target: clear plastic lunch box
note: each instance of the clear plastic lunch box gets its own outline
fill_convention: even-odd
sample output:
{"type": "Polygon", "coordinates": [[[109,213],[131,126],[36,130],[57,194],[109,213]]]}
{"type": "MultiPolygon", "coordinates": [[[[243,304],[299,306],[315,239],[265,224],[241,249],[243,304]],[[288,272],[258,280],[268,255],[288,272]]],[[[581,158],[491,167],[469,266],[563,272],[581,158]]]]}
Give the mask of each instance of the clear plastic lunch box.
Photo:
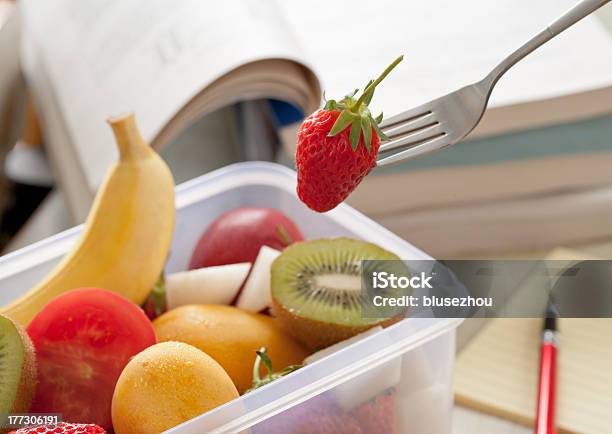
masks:
{"type": "MultiPolygon", "coordinates": [[[[372,434],[392,432],[398,434],[447,434],[451,433],[452,391],[452,376],[454,360],[455,330],[460,323],[459,319],[409,318],[364,338],[316,361],[285,377],[167,431],[174,434],[230,433],[241,432],[257,434],[337,433],[372,434]]],[[[203,229],[223,212],[241,206],[264,206],[279,209],[297,222],[307,238],[346,236],[363,239],[376,243],[393,252],[403,259],[430,259],[427,255],[347,205],[341,205],[326,214],[313,213],[299,201],[295,194],[295,172],[273,163],[250,162],[232,165],[194,179],[177,187],[177,224],[167,271],[185,270],[194,245],[203,229]]],[[[74,242],[81,230],[79,226],[0,258],[0,304],[5,304],[33,285],[51,269],[74,242]]]]}

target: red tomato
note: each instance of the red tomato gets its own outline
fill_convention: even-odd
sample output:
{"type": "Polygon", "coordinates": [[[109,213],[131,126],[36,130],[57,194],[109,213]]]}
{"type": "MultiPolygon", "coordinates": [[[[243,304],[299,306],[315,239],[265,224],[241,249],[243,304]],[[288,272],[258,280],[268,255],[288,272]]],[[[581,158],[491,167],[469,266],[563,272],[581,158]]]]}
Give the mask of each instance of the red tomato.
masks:
{"type": "Polygon", "coordinates": [[[31,411],[37,413],[61,413],[63,421],[96,424],[108,430],[112,429],[111,416],[111,404],[114,388],[120,374],[130,358],[156,342],[154,329],[142,309],[123,296],[103,289],[88,288],[74,290],[60,295],[47,304],[34,318],[28,326],[27,331],[35,347],[38,366],[39,382],[31,411]]]}

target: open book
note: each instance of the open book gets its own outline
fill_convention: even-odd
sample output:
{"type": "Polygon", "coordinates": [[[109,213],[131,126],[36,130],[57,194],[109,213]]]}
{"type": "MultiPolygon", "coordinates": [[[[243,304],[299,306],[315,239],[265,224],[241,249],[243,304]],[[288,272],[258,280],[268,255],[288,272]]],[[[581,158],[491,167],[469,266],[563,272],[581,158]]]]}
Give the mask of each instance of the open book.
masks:
{"type": "Polygon", "coordinates": [[[243,99],[272,97],[288,101],[307,111],[316,109],[320,100],[320,89],[315,75],[296,55],[296,44],[271,1],[255,5],[248,1],[234,1],[221,8],[211,8],[209,2],[193,1],[172,2],[141,0],[102,2],[88,2],[61,0],[52,5],[44,1],[23,1],[25,67],[36,95],[53,160],[76,215],[83,216],[89,207],[92,195],[116,155],[110,130],[104,121],[109,115],[135,110],[141,131],[158,149],[197,118],[214,110],[243,99]]]}
{"type": "MultiPolygon", "coordinates": [[[[103,122],[108,116],[134,110],[143,133],[157,148],[165,145],[189,124],[218,108],[249,99],[272,98],[290,102],[306,114],[320,106],[323,87],[329,96],[339,97],[365,83],[400,53],[407,56],[403,64],[386,80],[374,99],[373,109],[390,115],[480,79],[502,58],[574,4],[574,0],[541,0],[537,2],[472,0],[464,3],[439,0],[423,2],[382,1],[374,3],[363,1],[234,0],[214,3],[199,1],[127,0],[103,2],[24,0],[20,3],[24,20],[23,63],[40,110],[52,161],[74,213],[80,220],[86,213],[96,188],[116,156],[109,128],[103,122]]],[[[612,52],[612,40],[594,20],[588,17],[514,68],[499,84],[492,98],[491,109],[475,134],[495,134],[503,131],[593,116],[612,110],[612,57],[600,54],[612,52]]]]}

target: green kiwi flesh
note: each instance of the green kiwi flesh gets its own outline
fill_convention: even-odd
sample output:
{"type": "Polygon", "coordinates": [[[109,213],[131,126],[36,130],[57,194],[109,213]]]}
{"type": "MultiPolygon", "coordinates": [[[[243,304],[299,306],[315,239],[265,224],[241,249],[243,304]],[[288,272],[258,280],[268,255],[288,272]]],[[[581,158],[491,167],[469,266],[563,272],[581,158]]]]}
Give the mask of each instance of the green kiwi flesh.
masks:
{"type": "Polygon", "coordinates": [[[11,413],[28,412],[33,398],[37,377],[36,372],[34,348],[29,338],[23,329],[8,318],[0,314],[0,413],[11,413]]]}
{"type": "Polygon", "coordinates": [[[375,260],[400,261],[396,255],[372,243],[345,238],[300,241],[287,247],[273,263],[271,270],[271,284],[274,314],[284,326],[287,331],[303,344],[314,351],[357,334],[377,325],[385,325],[398,320],[398,318],[372,318],[362,315],[363,294],[361,288],[361,269],[363,260],[375,260]]]}

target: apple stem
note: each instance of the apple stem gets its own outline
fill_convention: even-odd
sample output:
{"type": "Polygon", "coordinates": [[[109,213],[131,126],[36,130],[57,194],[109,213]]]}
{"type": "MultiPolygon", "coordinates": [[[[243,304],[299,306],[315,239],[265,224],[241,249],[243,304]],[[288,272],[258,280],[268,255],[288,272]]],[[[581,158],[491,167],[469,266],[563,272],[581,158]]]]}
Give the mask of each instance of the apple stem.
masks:
{"type": "Polygon", "coordinates": [[[282,242],[287,246],[291,245],[294,241],[284,227],[285,226],[279,225],[276,229],[277,233],[281,239],[282,242]]]}

